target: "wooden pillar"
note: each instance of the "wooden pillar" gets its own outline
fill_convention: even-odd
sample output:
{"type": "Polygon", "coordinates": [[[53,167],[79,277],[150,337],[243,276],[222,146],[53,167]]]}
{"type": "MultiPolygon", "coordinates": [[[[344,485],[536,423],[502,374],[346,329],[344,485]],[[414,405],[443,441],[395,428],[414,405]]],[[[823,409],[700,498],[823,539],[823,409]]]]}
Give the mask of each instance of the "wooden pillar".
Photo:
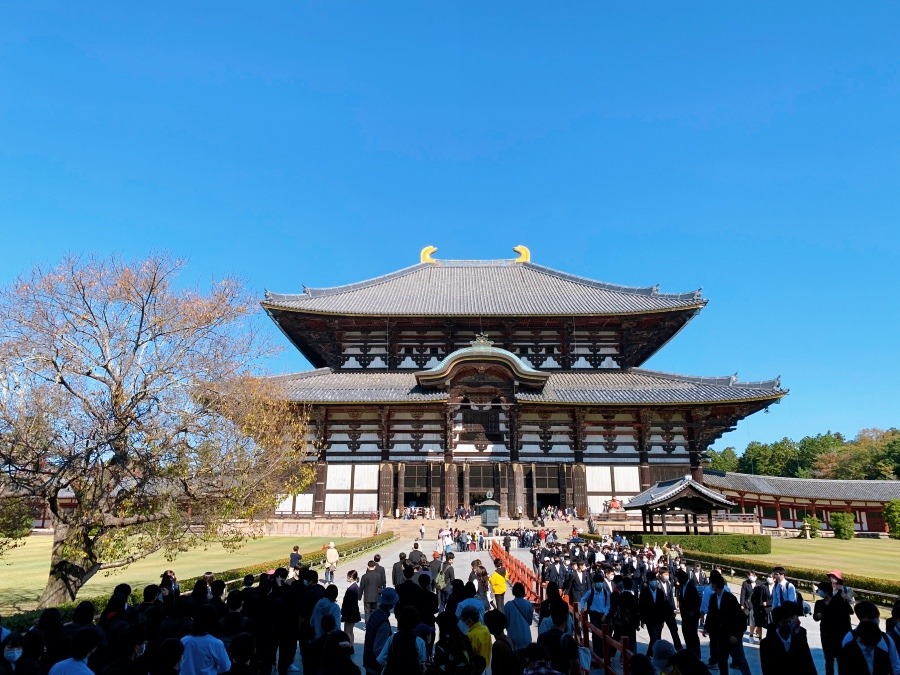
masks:
{"type": "Polygon", "coordinates": [[[780,529],[782,526],[781,503],[779,499],[775,498],[776,522],[776,527],[780,529]]]}
{"type": "Polygon", "coordinates": [[[327,477],[327,464],[324,462],[318,462],[316,465],[315,488],[314,493],[313,516],[323,516],[325,513],[326,481],[327,477]]]}
{"type": "Polygon", "coordinates": [[[661,510],[661,518],[662,534],[665,535],[667,534],[667,525],[666,520],[667,510],[664,506],[661,510]]]}
{"type": "Polygon", "coordinates": [[[690,534],[690,530],[689,517],[688,513],[684,513],[685,534],[690,534]]]}
{"type": "Polygon", "coordinates": [[[469,469],[469,462],[464,462],[462,466],[463,482],[463,487],[461,499],[463,508],[469,508],[470,496],[469,469]]]}
{"type": "Polygon", "coordinates": [[[405,495],[405,463],[397,463],[397,486],[395,498],[395,509],[398,510],[401,516],[405,507],[404,501],[405,495]]]}
{"type": "Polygon", "coordinates": [[[696,512],[692,514],[693,527],[693,531],[695,535],[699,535],[698,521],[697,514],[696,512]]]}
{"type": "Polygon", "coordinates": [[[739,493],[739,507],[742,514],[745,513],[745,500],[744,493],[739,493]]]}
{"type": "Polygon", "coordinates": [[[645,410],[638,410],[638,421],[637,446],[639,458],[639,476],[641,487],[641,491],[648,489],[652,485],[649,456],[650,416],[649,411],[645,410]]]}
{"type": "Polygon", "coordinates": [[[459,488],[458,481],[459,465],[455,463],[446,463],[445,468],[444,475],[445,495],[444,495],[446,507],[449,507],[452,518],[459,505],[459,488]]]}
{"type": "Polygon", "coordinates": [[[711,509],[707,510],[708,523],[709,533],[712,534],[714,533],[713,522],[713,514],[711,509]]]}

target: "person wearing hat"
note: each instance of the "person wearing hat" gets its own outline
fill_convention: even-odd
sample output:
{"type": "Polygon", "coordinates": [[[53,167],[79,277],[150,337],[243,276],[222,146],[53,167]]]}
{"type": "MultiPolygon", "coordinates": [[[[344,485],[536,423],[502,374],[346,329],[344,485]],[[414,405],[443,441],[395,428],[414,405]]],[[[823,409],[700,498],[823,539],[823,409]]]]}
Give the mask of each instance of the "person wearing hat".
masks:
{"type": "Polygon", "coordinates": [[[820,622],[821,643],[825,660],[826,675],[834,675],[835,669],[835,664],[840,652],[840,645],[843,638],[851,629],[852,606],[847,595],[843,589],[843,574],[836,570],[828,574],[829,580],[818,584],[816,594],[818,598],[815,603],[813,613],[814,620],[820,622]]]}
{"type": "Polygon", "coordinates": [[[668,640],[660,639],[655,642],[651,654],[651,663],[661,675],[667,675],[673,670],[670,662],[672,658],[676,653],[675,647],[668,640]]]}
{"type": "Polygon", "coordinates": [[[378,606],[367,620],[366,625],[363,652],[363,665],[368,675],[381,675],[384,665],[378,662],[378,658],[392,633],[389,617],[392,610],[397,604],[399,597],[394,589],[388,587],[382,590],[378,599],[378,606]]]}
{"type": "Polygon", "coordinates": [[[807,638],[806,630],[801,626],[799,617],[804,612],[798,603],[787,602],[772,611],[772,628],[760,644],[760,658],[763,675],[817,675],[807,638]]]}
{"type": "Polygon", "coordinates": [[[742,609],[738,600],[733,594],[725,592],[726,584],[723,576],[719,570],[713,570],[708,577],[712,591],[708,603],[705,629],[710,635],[715,637],[716,647],[715,653],[710,652],[722,674],[729,673],[728,664],[730,655],[734,667],[744,675],[752,675],[743,650],[743,636],[747,628],[747,618],[742,609]]]}
{"type": "Polygon", "coordinates": [[[336,570],[338,561],[341,557],[336,549],[334,542],[329,542],[325,555],[326,564],[324,576],[324,583],[327,585],[333,583],[334,579],[334,573],[336,570]]]}

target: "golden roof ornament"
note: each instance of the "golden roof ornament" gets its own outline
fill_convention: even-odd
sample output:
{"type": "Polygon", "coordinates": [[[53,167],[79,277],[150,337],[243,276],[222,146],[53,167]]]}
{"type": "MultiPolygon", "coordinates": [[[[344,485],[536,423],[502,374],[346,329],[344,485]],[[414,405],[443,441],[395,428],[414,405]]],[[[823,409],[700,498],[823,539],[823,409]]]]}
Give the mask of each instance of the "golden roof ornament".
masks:
{"type": "Polygon", "coordinates": [[[489,339],[487,334],[483,333],[478,333],[480,334],[476,334],[475,339],[472,341],[470,343],[473,348],[484,349],[488,349],[493,346],[494,342],[489,339]]]}
{"type": "Polygon", "coordinates": [[[529,248],[521,244],[513,247],[513,251],[519,254],[519,258],[516,258],[514,262],[519,263],[531,263],[531,254],[529,248]]]}
{"type": "Polygon", "coordinates": [[[438,248],[432,245],[428,245],[421,250],[420,255],[420,263],[424,264],[429,263],[434,263],[437,261],[431,256],[438,251],[438,248]]]}

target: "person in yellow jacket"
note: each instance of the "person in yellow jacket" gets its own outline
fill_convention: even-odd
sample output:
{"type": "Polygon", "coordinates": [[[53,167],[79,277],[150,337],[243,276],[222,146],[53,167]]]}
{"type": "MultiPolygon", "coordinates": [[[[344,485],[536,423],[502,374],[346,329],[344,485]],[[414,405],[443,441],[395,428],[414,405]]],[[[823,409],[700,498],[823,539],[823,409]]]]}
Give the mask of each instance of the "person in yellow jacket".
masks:
{"type": "Polygon", "coordinates": [[[474,652],[485,660],[485,670],[490,666],[492,647],[492,642],[489,630],[481,620],[477,608],[469,606],[463,609],[460,618],[463,623],[468,627],[468,637],[474,652]]]}
{"type": "Polygon", "coordinates": [[[505,596],[507,589],[507,573],[500,558],[494,560],[495,571],[489,576],[489,583],[494,596],[494,601],[496,609],[503,612],[505,603],[505,596]]]}

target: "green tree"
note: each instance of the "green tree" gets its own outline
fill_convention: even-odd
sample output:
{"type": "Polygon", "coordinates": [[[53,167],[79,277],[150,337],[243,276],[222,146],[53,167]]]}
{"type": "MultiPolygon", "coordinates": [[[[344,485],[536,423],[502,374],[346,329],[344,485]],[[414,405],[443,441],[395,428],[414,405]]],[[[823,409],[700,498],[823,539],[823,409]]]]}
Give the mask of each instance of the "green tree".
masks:
{"type": "Polygon", "coordinates": [[[886,504],[883,513],[885,521],[890,529],[890,537],[896,539],[900,539],[900,500],[892,500],[886,504]]]}
{"type": "MultiPolygon", "coordinates": [[[[269,350],[252,328],[257,306],[232,279],[215,283],[207,294],[176,289],[172,282],[181,265],[162,256],[136,262],[70,258],[51,270],[36,269],[0,293],[0,488],[5,500],[35,500],[50,507],[54,532],[48,581],[39,603],[43,607],[75,598],[80,588],[99,571],[122,567],[159,549],[171,555],[211,540],[237,545],[275,506],[279,492],[294,492],[312,478],[303,460],[306,448],[302,411],[297,411],[278,388],[278,381],[257,379],[252,373],[269,350]]],[[[20,536],[14,509],[6,537],[20,536]]]]}
{"type": "Polygon", "coordinates": [[[853,514],[841,512],[829,514],[829,522],[831,527],[834,532],[836,538],[846,540],[853,539],[855,535],[855,520],[853,514]]]}
{"type": "Polygon", "coordinates": [[[733,447],[727,447],[721,451],[709,450],[707,454],[708,456],[708,468],[725,472],[734,472],[738,471],[739,462],[738,457],[733,447]]]}
{"type": "Polygon", "coordinates": [[[774,443],[767,444],[754,441],[749,443],[738,463],[740,472],[762,475],[797,477],[802,471],[799,455],[799,445],[788,437],[774,443]]]}

